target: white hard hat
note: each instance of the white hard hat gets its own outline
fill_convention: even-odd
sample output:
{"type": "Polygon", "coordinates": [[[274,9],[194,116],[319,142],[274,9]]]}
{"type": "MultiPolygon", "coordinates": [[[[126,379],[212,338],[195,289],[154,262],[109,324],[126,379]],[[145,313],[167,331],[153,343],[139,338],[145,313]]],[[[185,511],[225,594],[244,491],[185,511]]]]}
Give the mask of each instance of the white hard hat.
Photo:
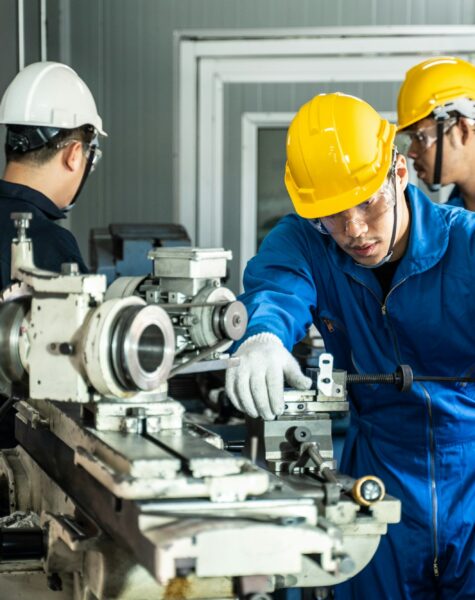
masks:
{"type": "Polygon", "coordinates": [[[55,62],[38,62],[29,65],[19,72],[10,84],[4,94],[0,106],[0,123],[8,125],[15,125],[49,127],[64,129],[72,129],[85,125],[92,125],[101,135],[107,135],[102,128],[102,118],[98,115],[94,98],[86,85],[73,69],[66,65],[55,62]]]}

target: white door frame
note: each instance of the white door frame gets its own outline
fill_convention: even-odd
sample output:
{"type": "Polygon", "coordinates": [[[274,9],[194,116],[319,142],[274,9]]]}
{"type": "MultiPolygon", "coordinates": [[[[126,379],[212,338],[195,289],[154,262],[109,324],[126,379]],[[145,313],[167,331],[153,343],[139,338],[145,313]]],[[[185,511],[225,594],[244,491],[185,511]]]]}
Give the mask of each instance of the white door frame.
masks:
{"type": "Polygon", "coordinates": [[[475,51],[475,26],[454,26],[450,27],[387,27],[296,29],[257,31],[224,31],[176,32],[175,88],[174,193],[175,219],[186,227],[194,242],[206,246],[222,246],[223,223],[223,100],[225,84],[252,82],[310,82],[335,80],[335,64],[339,64],[337,80],[356,81],[400,81],[408,67],[429,54],[469,54],[475,51]],[[345,54],[345,68],[340,57],[345,54]],[[406,55],[409,47],[412,56],[406,55]]]}
{"type": "Polygon", "coordinates": [[[241,185],[240,226],[240,273],[243,273],[246,264],[256,253],[257,212],[258,196],[258,137],[260,129],[288,127],[295,113],[279,112],[275,113],[255,112],[242,113],[241,122],[241,185]]]}

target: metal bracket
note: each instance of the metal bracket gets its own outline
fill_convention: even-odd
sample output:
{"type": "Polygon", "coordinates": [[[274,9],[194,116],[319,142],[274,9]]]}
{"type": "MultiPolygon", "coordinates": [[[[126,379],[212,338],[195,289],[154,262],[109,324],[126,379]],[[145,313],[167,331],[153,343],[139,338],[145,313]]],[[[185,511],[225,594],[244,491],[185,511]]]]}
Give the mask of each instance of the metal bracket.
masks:
{"type": "Polygon", "coordinates": [[[317,400],[322,401],[322,400],[338,398],[345,399],[345,383],[336,383],[334,379],[333,360],[333,356],[328,353],[322,353],[319,358],[319,369],[317,383],[318,396],[317,400]]]}

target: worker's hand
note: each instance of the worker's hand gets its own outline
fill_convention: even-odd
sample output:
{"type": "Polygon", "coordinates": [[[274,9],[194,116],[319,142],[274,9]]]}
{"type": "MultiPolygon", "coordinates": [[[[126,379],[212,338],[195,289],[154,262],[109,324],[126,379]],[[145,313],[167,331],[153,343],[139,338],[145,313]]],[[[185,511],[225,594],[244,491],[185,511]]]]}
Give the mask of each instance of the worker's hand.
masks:
{"type": "Polygon", "coordinates": [[[283,394],[284,390],[284,378],[290,386],[300,390],[305,390],[311,387],[312,380],[302,374],[301,370],[295,358],[286,350],[278,337],[269,333],[261,333],[248,338],[233,355],[240,358],[240,363],[235,367],[228,368],[226,375],[226,392],[235,407],[253,417],[261,416],[263,419],[270,420],[283,413],[284,408],[283,394]]]}

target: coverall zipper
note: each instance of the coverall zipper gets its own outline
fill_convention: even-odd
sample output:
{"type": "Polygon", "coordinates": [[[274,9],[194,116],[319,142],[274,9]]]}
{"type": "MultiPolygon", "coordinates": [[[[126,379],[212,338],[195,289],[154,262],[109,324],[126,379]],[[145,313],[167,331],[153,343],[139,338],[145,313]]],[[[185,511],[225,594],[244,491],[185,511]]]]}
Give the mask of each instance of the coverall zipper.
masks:
{"type": "MultiPolygon", "coordinates": [[[[430,491],[432,507],[432,523],[434,548],[433,567],[434,576],[439,577],[437,523],[438,507],[435,476],[435,450],[433,426],[432,405],[431,396],[423,385],[419,384],[423,390],[425,396],[429,419],[429,445],[431,482],[430,491]]],[[[351,278],[371,292],[381,306],[381,311],[385,321],[390,325],[389,316],[387,309],[387,302],[389,297],[392,292],[410,277],[407,277],[391,288],[385,298],[384,303],[382,303],[372,289],[355,277],[351,276],[351,278]]],[[[400,364],[402,363],[398,346],[396,343],[394,333],[390,326],[393,348],[400,364]]]]}
{"type": "MultiPolygon", "coordinates": [[[[389,324],[387,317],[388,316],[387,311],[386,303],[389,296],[393,291],[408,279],[407,277],[401,281],[389,291],[383,304],[379,298],[374,291],[363,282],[357,278],[352,275],[349,276],[356,282],[361,285],[371,293],[375,298],[381,308],[381,312],[383,316],[386,323],[389,324]]],[[[390,327],[391,332],[391,336],[393,345],[393,349],[398,360],[401,365],[402,362],[400,355],[398,346],[396,343],[394,333],[390,327]]]]}
{"type": "Polygon", "coordinates": [[[433,428],[432,404],[431,397],[424,385],[419,384],[423,390],[426,398],[427,407],[429,415],[429,430],[430,452],[431,489],[431,494],[433,513],[433,532],[434,551],[433,570],[435,577],[439,577],[438,554],[437,527],[437,520],[438,508],[435,478],[435,450],[433,428]]]}
{"type": "Polygon", "coordinates": [[[384,302],[381,306],[382,316],[383,314],[384,319],[387,324],[390,331],[393,342],[394,350],[398,360],[399,364],[402,364],[402,360],[399,349],[399,345],[396,338],[395,334],[392,328],[387,309],[387,302],[389,297],[391,293],[406,281],[407,281],[408,277],[407,277],[402,280],[399,283],[389,290],[384,300],[384,302]]]}

